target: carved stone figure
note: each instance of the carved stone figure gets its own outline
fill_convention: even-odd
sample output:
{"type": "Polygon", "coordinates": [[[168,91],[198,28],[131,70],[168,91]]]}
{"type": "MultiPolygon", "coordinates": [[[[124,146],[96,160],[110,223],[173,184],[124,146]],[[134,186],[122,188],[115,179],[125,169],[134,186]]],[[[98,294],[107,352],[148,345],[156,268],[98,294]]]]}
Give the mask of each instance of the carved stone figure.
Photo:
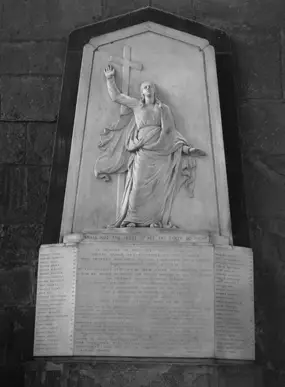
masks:
{"type": "Polygon", "coordinates": [[[107,82],[108,91],[112,100],[128,108],[121,111],[118,122],[103,131],[99,145],[101,152],[95,166],[95,176],[109,182],[111,174],[118,174],[127,173],[122,201],[119,214],[114,224],[108,227],[174,227],[171,222],[171,210],[174,198],[182,185],[188,190],[189,196],[193,197],[196,163],[195,157],[206,156],[205,152],[190,145],[186,140],[176,129],[170,108],[157,99],[155,85],[151,82],[145,81],[140,85],[141,99],[136,99],[120,92],[115,81],[115,70],[110,64],[104,71],[107,82]]]}

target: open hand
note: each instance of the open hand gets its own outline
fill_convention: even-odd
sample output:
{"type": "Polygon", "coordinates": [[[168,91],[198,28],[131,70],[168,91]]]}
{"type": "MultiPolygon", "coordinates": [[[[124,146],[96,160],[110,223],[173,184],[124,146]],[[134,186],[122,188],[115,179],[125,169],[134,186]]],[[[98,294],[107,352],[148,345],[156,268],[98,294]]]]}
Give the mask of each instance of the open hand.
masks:
{"type": "Polygon", "coordinates": [[[115,69],[112,67],[114,66],[108,65],[104,70],[105,77],[108,79],[114,76],[115,74],[115,69]]]}
{"type": "Polygon", "coordinates": [[[195,157],[203,157],[207,155],[205,152],[200,149],[196,148],[189,148],[188,153],[190,156],[195,157]]]}

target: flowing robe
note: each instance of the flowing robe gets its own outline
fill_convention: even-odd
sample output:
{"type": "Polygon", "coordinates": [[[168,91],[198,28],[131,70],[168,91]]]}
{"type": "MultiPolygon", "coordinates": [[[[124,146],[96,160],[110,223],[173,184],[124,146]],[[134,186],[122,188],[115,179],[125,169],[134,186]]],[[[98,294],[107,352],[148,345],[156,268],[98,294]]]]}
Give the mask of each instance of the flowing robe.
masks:
{"type": "Polygon", "coordinates": [[[95,177],[110,180],[110,174],[127,172],[126,181],[119,215],[112,227],[119,227],[123,224],[134,223],[139,227],[147,227],[151,225],[160,223],[162,227],[168,227],[171,223],[171,209],[175,196],[182,185],[186,186],[191,197],[193,194],[196,162],[192,157],[183,155],[183,147],[188,149],[189,145],[185,139],[176,129],[170,109],[167,105],[157,102],[153,105],[144,105],[141,101],[119,93],[113,100],[130,108],[120,115],[119,121],[110,128],[106,128],[101,135],[99,146],[101,153],[95,165],[95,177]]]}

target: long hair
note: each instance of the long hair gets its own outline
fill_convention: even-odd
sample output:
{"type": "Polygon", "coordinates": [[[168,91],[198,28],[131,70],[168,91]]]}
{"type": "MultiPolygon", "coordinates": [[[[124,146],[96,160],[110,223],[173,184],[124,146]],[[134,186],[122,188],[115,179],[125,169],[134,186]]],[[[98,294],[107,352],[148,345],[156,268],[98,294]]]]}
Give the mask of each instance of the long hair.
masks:
{"type": "MultiPolygon", "coordinates": [[[[160,100],[157,96],[156,89],[156,85],[151,82],[148,82],[153,85],[154,89],[154,104],[158,105],[160,108],[162,103],[160,100]]],[[[141,94],[140,101],[140,105],[142,108],[145,104],[145,97],[142,92],[141,94]]],[[[146,82],[148,81],[145,81],[141,83],[140,88],[141,90],[141,86],[146,82]]]]}
{"type": "MultiPolygon", "coordinates": [[[[154,104],[159,105],[157,106],[161,107],[162,103],[160,99],[155,95],[154,96],[154,104]]],[[[145,106],[145,97],[142,93],[140,99],[140,105],[141,107],[145,106]]]]}

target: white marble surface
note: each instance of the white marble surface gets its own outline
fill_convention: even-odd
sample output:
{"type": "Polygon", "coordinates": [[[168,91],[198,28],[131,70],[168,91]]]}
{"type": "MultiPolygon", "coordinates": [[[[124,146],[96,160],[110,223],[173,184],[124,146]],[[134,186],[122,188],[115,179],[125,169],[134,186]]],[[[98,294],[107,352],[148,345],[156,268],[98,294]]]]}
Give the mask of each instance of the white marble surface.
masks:
{"type": "Polygon", "coordinates": [[[73,245],[67,244],[42,246],[39,261],[37,305],[36,310],[35,345],[35,356],[53,355],[167,357],[214,357],[224,359],[254,360],[254,338],[252,253],[250,249],[211,244],[205,235],[196,235],[179,232],[135,232],[98,232],[86,236],[82,242],[73,245]],[[54,287],[61,289],[55,297],[54,287]]]}
{"type": "Polygon", "coordinates": [[[250,249],[237,247],[233,248],[226,246],[220,246],[215,248],[215,312],[216,316],[215,321],[215,353],[217,357],[226,358],[252,360],[255,356],[255,352],[254,339],[255,335],[254,326],[254,301],[253,278],[253,270],[252,253],[250,249]]]}
{"type": "MultiPolygon", "coordinates": [[[[96,180],[93,173],[94,164],[99,154],[97,146],[102,129],[107,127],[119,117],[119,106],[110,101],[106,88],[103,70],[110,56],[122,56],[124,45],[131,46],[132,60],[143,64],[143,71],[132,70],[130,76],[130,95],[139,97],[139,85],[145,78],[156,83],[160,99],[171,108],[177,128],[190,143],[207,152],[207,157],[198,161],[194,198],[188,198],[186,189],[181,189],[173,204],[172,221],[181,228],[193,232],[213,232],[231,238],[226,174],[221,127],[214,52],[205,40],[151,23],[143,24],[92,39],[84,49],[69,168],[62,224],[61,235],[73,232],[91,232],[97,228],[101,228],[115,220],[121,190],[117,188],[119,179],[116,175],[111,183],[96,180]]],[[[115,65],[118,75],[118,83],[121,87],[121,67],[115,65]]]]}
{"type": "Polygon", "coordinates": [[[205,245],[198,248],[187,243],[167,244],[167,249],[164,242],[151,243],[147,242],[126,243],[120,242],[100,242],[95,244],[88,242],[81,245],[79,252],[75,318],[74,355],[95,356],[181,357],[213,357],[214,329],[213,321],[214,317],[213,272],[212,258],[213,254],[213,247],[205,245]],[[197,293],[199,285],[204,290],[197,293]]]}
{"type": "Polygon", "coordinates": [[[64,245],[60,245],[41,246],[39,256],[36,309],[34,352],[34,356],[50,356],[54,355],[71,356],[73,352],[75,297],[77,254],[77,247],[64,245]]]}

